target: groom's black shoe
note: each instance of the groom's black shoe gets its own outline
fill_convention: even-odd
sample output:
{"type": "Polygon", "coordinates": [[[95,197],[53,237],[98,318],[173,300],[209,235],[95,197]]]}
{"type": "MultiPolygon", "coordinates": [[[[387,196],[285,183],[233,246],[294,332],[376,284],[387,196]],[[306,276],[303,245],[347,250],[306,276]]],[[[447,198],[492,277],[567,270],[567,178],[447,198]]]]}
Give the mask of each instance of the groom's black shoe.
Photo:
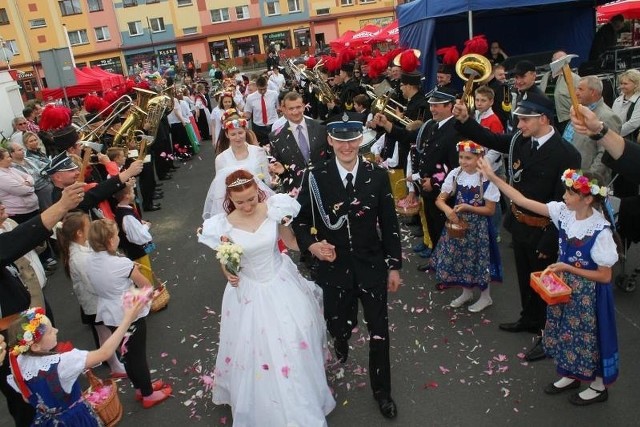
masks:
{"type": "Polygon", "coordinates": [[[397,417],[397,407],[395,403],[391,397],[386,395],[380,395],[382,396],[376,397],[379,407],[381,414],[386,418],[391,419],[397,417]]]}
{"type": "Polygon", "coordinates": [[[334,341],[334,347],[337,360],[341,363],[345,363],[347,361],[349,348],[348,340],[336,339],[334,341]]]}

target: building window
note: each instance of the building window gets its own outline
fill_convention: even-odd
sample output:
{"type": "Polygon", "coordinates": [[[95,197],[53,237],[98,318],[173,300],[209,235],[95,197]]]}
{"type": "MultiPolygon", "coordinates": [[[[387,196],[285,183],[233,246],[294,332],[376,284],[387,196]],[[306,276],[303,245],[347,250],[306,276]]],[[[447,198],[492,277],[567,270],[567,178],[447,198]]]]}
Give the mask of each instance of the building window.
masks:
{"type": "Polygon", "coordinates": [[[212,22],[215,23],[221,22],[225,22],[230,20],[229,15],[228,8],[224,8],[222,9],[216,9],[210,10],[211,18],[212,22]]]}
{"type": "Polygon", "coordinates": [[[9,49],[13,54],[14,55],[18,55],[19,53],[17,45],[16,40],[5,40],[4,45],[5,43],[5,47],[9,49]]]}
{"type": "Polygon", "coordinates": [[[279,15],[280,13],[280,6],[278,1],[273,0],[269,2],[267,2],[267,15],[279,15]]]}
{"type": "Polygon", "coordinates": [[[139,36],[143,34],[142,24],[141,21],[134,21],[128,23],[129,33],[130,36],[139,36]]]}
{"type": "Polygon", "coordinates": [[[29,22],[30,28],[37,28],[46,27],[46,20],[43,18],[39,18],[41,19],[37,19],[31,20],[29,22]]]}
{"type": "Polygon", "coordinates": [[[107,26],[101,26],[103,27],[98,27],[94,28],[96,36],[96,40],[99,41],[103,41],[110,40],[110,34],[109,30],[107,26]]]}
{"type": "Polygon", "coordinates": [[[59,4],[62,16],[65,16],[77,14],[81,14],[82,12],[80,4],[80,0],[64,0],[58,2],[59,4]]]}
{"type": "Polygon", "coordinates": [[[69,31],[68,34],[70,43],[73,47],[75,45],[88,44],[89,42],[86,30],[78,30],[76,31],[69,31]]]}
{"type": "Polygon", "coordinates": [[[146,0],[146,4],[158,3],[161,1],[159,0],[146,0]]]}
{"type": "Polygon", "coordinates": [[[359,0],[360,4],[376,3],[375,2],[376,0],[359,0]]]}
{"type": "Polygon", "coordinates": [[[247,5],[243,5],[245,6],[238,6],[235,8],[236,12],[236,16],[238,20],[241,20],[250,18],[249,9],[247,5]]]}
{"type": "Polygon", "coordinates": [[[197,32],[197,27],[186,27],[188,28],[184,28],[183,31],[184,35],[196,34],[197,32]]]}
{"type": "Polygon", "coordinates": [[[10,23],[6,8],[0,8],[0,25],[7,25],[10,23]]]}
{"type": "Polygon", "coordinates": [[[300,6],[300,0],[288,0],[288,9],[290,13],[295,12],[299,12],[301,11],[300,6]]]}
{"type": "Polygon", "coordinates": [[[103,11],[104,9],[102,0],[88,0],[88,8],[89,12],[103,11]]]}
{"type": "Polygon", "coordinates": [[[330,13],[330,9],[328,8],[320,8],[322,9],[317,9],[316,12],[317,15],[325,15],[330,13]]]}
{"type": "Polygon", "coordinates": [[[354,4],[354,0],[341,0],[341,6],[352,6],[354,4]]]}
{"type": "Polygon", "coordinates": [[[165,27],[164,20],[161,16],[160,18],[150,18],[149,21],[151,29],[151,31],[155,33],[157,32],[161,32],[165,31],[165,27]]]}
{"type": "Polygon", "coordinates": [[[192,5],[192,0],[177,0],[177,6],[179,7],[188,6],[192,5]]]}
{"type": "Polygon", "coordinates": [[[136,0],[123,0],[123,7],[127,8],[128,7],[133,7],[138,5],[138,1],[136,0]]]}

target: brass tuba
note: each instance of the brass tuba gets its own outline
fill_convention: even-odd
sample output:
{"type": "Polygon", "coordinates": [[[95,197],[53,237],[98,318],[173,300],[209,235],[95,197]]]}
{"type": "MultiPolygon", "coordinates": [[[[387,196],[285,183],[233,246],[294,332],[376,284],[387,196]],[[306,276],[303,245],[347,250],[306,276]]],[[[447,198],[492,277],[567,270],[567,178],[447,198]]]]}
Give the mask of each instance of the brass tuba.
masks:
{"type": "Polygon", "coordinates": [[[146,111],[146,107],[150,99],[158,95],[155,92],[139,88],[133,88],[137,93],[137,97],[134,103],[131,104],[131,108],[129,113],[125,120],[114,136],[113,146],[127,148],[135,142],[135,145],[138,146],[138,136],[148,115],[146,111]]]}
{"type": "Polygon", "coordinates": [[[148,100],[145,109],[147,114],[142,127],[149,135],[155,138],[161,120],[167,110],[173,110],[174,107],[175,87],[171,86],[165,89],[160,93],[148,100]],[[164,93],[168,91],[168,95],[164,93]]]}
{"type": "Polygon", "coordinates": [[[474,82],[481,82],[487,80],[490,76],[492,72],[492,67],[490,62],[485,56],[478,54],[470,53],[459,58],[455,66],[456,73],[462,80],[466,82],[462,98],[465,103],[470,110],[474,108],[473,86],[474,82]]]}

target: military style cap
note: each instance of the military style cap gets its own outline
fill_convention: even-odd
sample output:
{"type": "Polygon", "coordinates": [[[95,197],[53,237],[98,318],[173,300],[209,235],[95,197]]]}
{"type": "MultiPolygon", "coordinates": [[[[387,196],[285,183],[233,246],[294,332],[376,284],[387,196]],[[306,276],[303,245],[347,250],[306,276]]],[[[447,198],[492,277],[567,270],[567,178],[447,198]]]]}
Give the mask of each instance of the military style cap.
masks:
{"type": "Polygon", "coordinates": [[[513,114],[518,116],[533,117],[544,115],[550,118],[553,118],[555,109],[554,103],[546,95],[530,92],[532,93],[526,93],[525,96],[516,109],[513,114]]]}
{"type": "Polygon", "coordinates": [[[528,60],[522,60],[524,61],[519,61],[515,66],[511,73],[514,76],[522,76],[528,72],[532,71],[533,72],[537,71],[534,63],[528,60]]]}
{"type": "Polygon", "coordinates": [[[406,85],[421,86],[422,76],[419,72],[415,71],[413,72],[402,72],[401,77],[401,83],[406,85]]]}
{"type": "Polygon", "coordinates": [[[354,140],[362,136],[363,132],[363,124],[361,120],[357,120],[345,113],[342,117],[337,120],[329,122],[326,126],[329,135],[334,139],[340,141],[349,141],[354,140]]]}
{"type": "Polygon", "coordinates": [[[442,87],[436,86],[432,91],[427,94],[428,102],[430,104],[437,104],[452,103],[456,101],[456,94],[454,90],[448,87],[442,87]]]}
{"type": "Polygon", "coordinates": [[[66,153],[68,152],[64,151],[54,157],[51,162],[49,166],[43,169],[43,173],[46,173],[47,175],[51,175],[57,172],[74,170],[79,168],[66,153]]]}

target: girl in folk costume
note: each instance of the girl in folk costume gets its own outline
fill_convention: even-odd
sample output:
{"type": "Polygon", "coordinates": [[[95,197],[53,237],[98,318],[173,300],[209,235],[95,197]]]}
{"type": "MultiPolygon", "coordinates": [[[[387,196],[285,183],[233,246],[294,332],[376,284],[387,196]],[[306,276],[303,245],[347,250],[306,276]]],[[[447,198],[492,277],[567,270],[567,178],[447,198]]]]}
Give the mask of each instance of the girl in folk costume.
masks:
{"type": "MultiPolygon", "coordinates": [[[[96,322],[97,305],[98,297],[92,284],[86,274],[86,263],[89,255],[92,251],[88,243],[88,237],[90,225],[89,216],[83,212],[71,212],[64,217],[61,227],[57,229],[56,235],[66,275],[71,279],[74,293],[79,303],[82,323],[91,325],[94,339],[97,348],[104,344],[113,333],[101,322],[96,322]]],[[[125,368],[114,352],[107,361],[113,378],[126,378],[125,368]]]]}
{"type": "MultiPolygon", "coordinates": [[[[98,300],[96,320],[101,321],[113,331],[123,322],[124,311],[122,305],[123,298],[130,294],[139,294],[150,301],[153,289],[150,283],[131,260],[116,254],[119,243],[118,227],[114,221],[101,219],[91,223],[89,234],[89,242],[94,252],[90,254],[86,267],[86,272],[98,295],[98,300]]],[[[172,388],[161,381],[151,381],[146,352],[146,337],[147,333],[146,318],[149,312],[148,304],[138,315],[131,325],[131,333],[126,342],[126,348],[122,355],[127,375],[134,387],[136,399],[141,401],[144,408],[150,408],[171,396],[172,388]]]]}
{"type": "Polygon", "coordinates": [[[196,92],[194,96],[196,109],[195,116],[201,138],[204,140],[210,139],[211,132],[210,131],[210,112],[208,102],[204,92],[206,87],[202,84],[198,84],[196,87],[196,92]]]}
{"type": "Polygon", "coordinates": [[[8,378],[8,383],[27,400],[37,410],[32,425],[40,426],[103,426],[98,416],[83,397],[78,378],[83,371],[104,361],[111,357],[133,321],[144,306],[144,302],[140,300],[124,311],[122,322],[113,334],[98,350],[88,351],[74,349],[61,353],[56,351],[58,330],[51,325],[42,308],[31,308],[21,313],[19,318],[13,323],[8,332],[11,350],[9,359],[12,373],[8,378]]]}
{"type": "Polygon", "coordinates": [[[133,188],[127,187],[113,195],[118,203],[115,212],[115,219],[119,229],[120,248],[128,258],[142,266],[141,272],[151,283],[154,280],[151,266],[151,261],[149,254],[154,251],[156,246],[152,241],[152,237],[149,231],[150,223],[141,219],[138,211],[134,208],[135,196],[133,188]]]}
{"type": "Polygon", "coordinates": [[[484,148],[472,141],[463,141],[457,144],[460,166],[454,169],[447,175],[440,194],[436,201],[436,206],[445,213],[450,226],[464,232],[464,237],[454,237],[445,229],[435,251],[435,263],[436,277],[441,287],[461,286],[463,290],[462,294],[450,303],[450,307],[457,308],[473,299],[473,287],[481,290],[480,298],[467,309],[472,312],[479,312],[492,304],[490,293],[490,281],[502,281],[502,268],[494,229],[490,219],[493,214],[500,197],[499,189],[477,172],[477,163],[484,153],[484,148]],[[447,199],[454,197],[453,209],[447,203],[447,199]]]}
{"type": "Polygon", "coordinates": [[[560,379],[545,386],[544,392],[552,395],[579,388],[581,381],[591,382],[589,387],[581,392],[570,395],[569,400],[574,405],[583,406],[608,400],[607,386],[614,382],[618,375],[618,352],[613,295],[611,287],[612,267],[618,260],[617,246],[609,223],[598,209],[607,195],[607,188],[591,175],[570,169],[564,172],[561,178],[566,187],[564,202],[550,202],[545,204],[528,199],[496,176],[486,162],[480,162],[479,166],[489,179],[496,183],[501,191],[516,204],[537,214],[549,217],[559,231],[559,259],[547,269],[561,275],[572,291],[569,302],[563,304],[549,305],[547,309],[547,319],[543,335],[543,344],[546,354],[555,359],[560,379]]]}

